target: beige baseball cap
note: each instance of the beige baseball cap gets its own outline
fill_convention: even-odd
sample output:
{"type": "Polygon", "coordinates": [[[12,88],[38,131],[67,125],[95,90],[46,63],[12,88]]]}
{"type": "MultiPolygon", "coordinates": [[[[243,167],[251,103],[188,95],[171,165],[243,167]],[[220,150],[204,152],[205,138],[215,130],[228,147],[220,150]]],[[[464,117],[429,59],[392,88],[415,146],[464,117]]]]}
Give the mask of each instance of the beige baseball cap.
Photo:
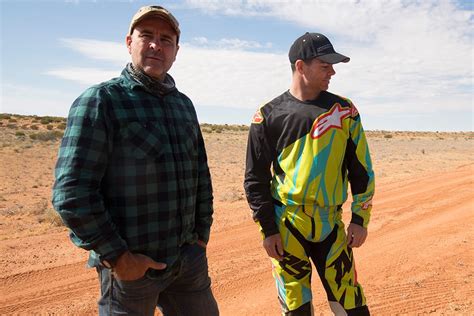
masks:
{"type": "Polygon", "coordinates": [[[141,7],[133,17],[129,29],[129,35],[131,35],[136,24],[146,18],[151,16],[155,16],[164,20],[170,24],[170,25],[175,31],[179,40],[180,33],[179,24],[175,17],[166,9],[160,6],[145,6],[141,7]]]}

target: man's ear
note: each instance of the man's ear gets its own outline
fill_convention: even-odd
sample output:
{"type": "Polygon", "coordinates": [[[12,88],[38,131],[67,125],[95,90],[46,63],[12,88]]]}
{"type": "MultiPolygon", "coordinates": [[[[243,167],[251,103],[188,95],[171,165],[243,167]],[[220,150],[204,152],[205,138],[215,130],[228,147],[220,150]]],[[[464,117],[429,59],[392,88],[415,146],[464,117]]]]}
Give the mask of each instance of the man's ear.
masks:
{"type": "Polygon", "coordinates": [[[295,71],[301,74],[303,74],[304,70],[303,71],[304,61],[299,59],[295,63],[295,71]]]}
{"type": "Polygon", "coordinates": [[[131,45],[132,39],[131,35],[127,35],[125,39],[127,48],[129,53],[130,55],[131,53],[131,45]]]}
{"type": "Polygon", "coordinates": [[[174,61],[176,61],[176,58],[180,47],[181,46],[177,45],[176,54],[175,53],[174,61]]]}

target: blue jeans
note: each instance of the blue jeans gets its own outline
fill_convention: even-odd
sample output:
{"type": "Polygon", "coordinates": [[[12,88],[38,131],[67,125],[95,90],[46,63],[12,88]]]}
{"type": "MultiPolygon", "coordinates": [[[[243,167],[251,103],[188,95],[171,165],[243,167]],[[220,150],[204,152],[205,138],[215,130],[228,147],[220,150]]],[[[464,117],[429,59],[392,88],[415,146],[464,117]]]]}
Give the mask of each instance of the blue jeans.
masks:
{"type": "Polygon", "coordinates": [[[101,285],[101,296],[98,303],[99,315],[153,315],[157,306],[165,316],[195,315],[210,316],[219,315],[217,304],[210,287],[211,282],[208,272],[206,250],[196,243],[184,245],[181,250],[181,255],[176,265],[165,275],[156,279],[150,278],[147,274],[138,280],[130,281],[124,281],[116,279],[109,269],[101,267],[97,268],[101,285]]]}

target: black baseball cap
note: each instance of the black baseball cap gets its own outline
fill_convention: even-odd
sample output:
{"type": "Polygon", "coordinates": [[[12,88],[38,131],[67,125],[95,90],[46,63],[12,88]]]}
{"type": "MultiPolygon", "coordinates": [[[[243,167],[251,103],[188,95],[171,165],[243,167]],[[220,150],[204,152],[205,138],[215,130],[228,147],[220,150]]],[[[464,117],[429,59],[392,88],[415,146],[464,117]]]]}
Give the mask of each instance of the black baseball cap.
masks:
{"type": "Polygon", "coordinates": [[[289,51],[289,59],[291,64],[295,64],[296,61],[300,59],[305,61],[310,59],[317,58],[322,61],[331,64],[335,64],[340,62],[349,63],[350,58],[336,52],[328,38],[320,33],[311,33],[307,32],[303,35],[295,40],[289,51]]]}

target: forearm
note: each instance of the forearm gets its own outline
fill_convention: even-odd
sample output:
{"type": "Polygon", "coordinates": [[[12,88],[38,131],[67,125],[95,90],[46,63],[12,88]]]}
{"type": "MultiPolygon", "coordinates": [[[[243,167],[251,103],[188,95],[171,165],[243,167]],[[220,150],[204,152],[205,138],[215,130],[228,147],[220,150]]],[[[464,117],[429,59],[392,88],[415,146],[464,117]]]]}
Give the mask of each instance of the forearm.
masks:
{"type": "Polygon", "coordinates": [[[109,214],[105,209],[103,203],[102,198],[98,191],[94,190],[82,185],[84,182],[78,179],[73,180],[74,177],[64,175],[57,178],[53,191],[53,205],[65,224],[71,231],[71,240],[77,246],[87,250],[93,250],[101,256],[108,257],[112,257],[116,256],[127,249],[127,244],[120,236],[109,214]]]}
{"type": "Polygon", "coordinates": [[[248,203],[252,211],[252,216],[254,221],[258,222],[262,229],[262,231],[265,237],[271,236],[279,232],[275,222],[275,216],[273,200],[271,195],[269,183],[259,182],[248,177],[247,177],[244,183],[244,186],[248,203]]]}
{"type": "Polygon", "coordinates": [[[199,149],[199,160],[198,183],[197,187],[195,225],[199,240],[207,243],[209,239],[210,230],[213,220],[213,191],[210,173],[207,161],[207,157],[202,136],[200,133],[198,137],[199,149]]]}

